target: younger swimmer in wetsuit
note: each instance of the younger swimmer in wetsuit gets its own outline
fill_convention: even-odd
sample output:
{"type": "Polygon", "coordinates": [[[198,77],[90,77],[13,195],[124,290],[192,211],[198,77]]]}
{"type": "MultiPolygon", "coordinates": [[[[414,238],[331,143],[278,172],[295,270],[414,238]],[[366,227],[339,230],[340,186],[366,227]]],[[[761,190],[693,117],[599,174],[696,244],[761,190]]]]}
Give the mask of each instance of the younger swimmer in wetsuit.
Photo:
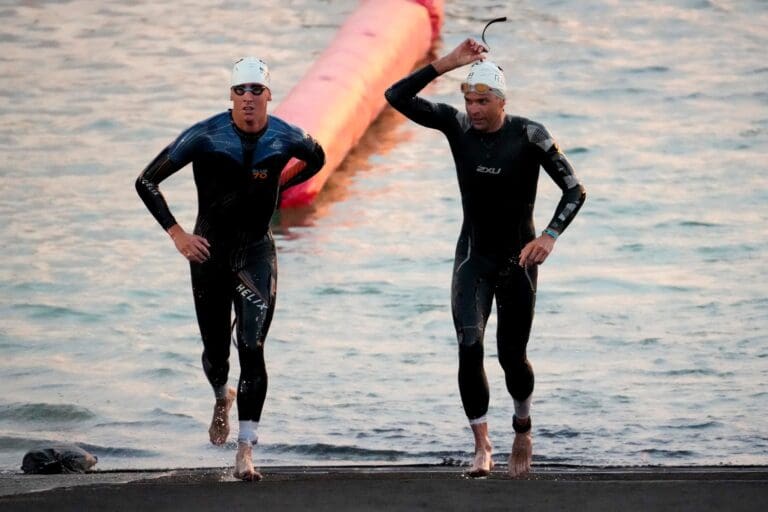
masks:
{"type": "Polygon", "coordinates": [[[506,386],[514,401],[513,427],[516,433],[509,459],[508,472],[513,478],[529,473],[532,456],[531,419],[529,414],[534,383],[533,370],[527,358],[526,349],[533,319],[538,267],[552,251],[555,241],[571,222],[585,200],[585,190],[574,175],[572,167],[547,130],[540,124],[524,118],[504,114],[506,82],[502,70],[494,64],[484,61],[487,48],[468,38],[449,53],[398,82],[386,91],[386,98],[393,107],[418,124],[442,131],[447,138],[455,163],[462,202],[464,218],[456,249],[452,285],[452,312],[459,345],[459,386],[462,403],[474,435],[475,455],[467,476],[486,477],[493,468],[492,451],[486,418],[489,400],[489,389],[483,365],[483,338],[493,299],[496,298],[498,323],[497,340],[499,359],[505,374],[506,386]],[[464,95],[466,114],[449,105],[430,102],[416,95],[429,83],[442,74],[474,62],[461,88],[464,95]],[[551,222],[539,237],[535,234],[533,214],[540,165],[563,192],[551,222]]]}
{"type": "Polygon", "coordinates": [[[267,113],[267,102],[271,100],[270,77],[267,65],[259,59],[248,57],[238,61],[233,68],[230,92],[233,108],[196,124],[185,131],[156,157],[136,180],[137,192],[151,213],[171,237],[178,251],[189,261],[196,313],[203,343],[202,366],[217,398],[209,433],[212,444],[223,445],[229,433],[228,413],[236,398],[239,421],[238,447],[234,475],[242,480],[261,480],[261,475],[252,464],[252,447],[257,441],[256,431],[267,391],[267,375],[264,357],[264,344],[275,307],[277,269],[275,245],[270,229],[270,221],[278,205],[280,191],[309,179],[321,169],[325,160],[324,152],[318,143],[303,131],[267,113]],[[198,195],[198,214],[193,234],[188,233],[177,223],[159,189],[159,184],[191,162],[198,195]],[[237,392],[227,385],[229,366],[231,311],[235,305],[237,346],[241,370],[237,392]],[[281,171],[292,157],[304,160],[305,168],[281,185],[281,171]]]}

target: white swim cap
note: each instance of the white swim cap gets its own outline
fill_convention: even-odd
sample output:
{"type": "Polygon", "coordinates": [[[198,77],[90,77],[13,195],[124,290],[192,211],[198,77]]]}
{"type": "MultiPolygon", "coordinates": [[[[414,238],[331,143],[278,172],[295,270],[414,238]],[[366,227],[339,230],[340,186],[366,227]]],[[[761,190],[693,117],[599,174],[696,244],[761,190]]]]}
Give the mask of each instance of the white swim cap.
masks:
{"type": "Polygon", "coordinates": [[[477,84],[481,84],[489,87],[491,92],[502,98],[505,98],[506,88],[506,81],[502,69],[494,63],[489,61],[478,61],[473,64],[470,69],[465,82],[462,85],[462,92],[478,92],[482,93],[486,92],[474,89],[477,84]]]}
{"type": "Polygon", "coordinates": [[[231,86],[234,86],[249,83],[254,83],[270,87],[270,74],[267,64],[261,60],[254,57],[244,57],[236,62],[232,71],[231,86]]]}

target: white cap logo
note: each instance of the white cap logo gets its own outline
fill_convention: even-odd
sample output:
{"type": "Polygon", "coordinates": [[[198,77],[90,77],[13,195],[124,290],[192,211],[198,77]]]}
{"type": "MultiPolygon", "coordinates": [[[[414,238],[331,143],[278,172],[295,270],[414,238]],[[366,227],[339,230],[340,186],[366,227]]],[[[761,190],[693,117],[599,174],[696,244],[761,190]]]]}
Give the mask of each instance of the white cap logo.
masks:
{"type": "Polygon", "coordinates": [[[270,87],[270,74],[267,64],[261,60],[254,57],[246,57],[237,61],[233,67],[231,81],[231,86],[233,86],[250,83],[254,83],[270,87]]]}
{"type": "Polygon", "coordinates": [[[472,65],[466,79],[466,83],[470,86],[477,84],[483,84],[499,92],[501,97],[505,97],[506,87],[506,81],[503,72],[499,66],[492,62],[488,61],[478,61],[472,65]]]}

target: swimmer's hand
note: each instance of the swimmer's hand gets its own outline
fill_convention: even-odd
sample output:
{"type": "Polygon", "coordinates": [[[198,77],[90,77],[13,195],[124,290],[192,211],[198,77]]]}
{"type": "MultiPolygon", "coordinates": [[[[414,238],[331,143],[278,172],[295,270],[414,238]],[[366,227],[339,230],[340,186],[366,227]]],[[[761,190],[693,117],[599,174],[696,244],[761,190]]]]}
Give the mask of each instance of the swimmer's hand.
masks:
{"type": "Polygon", "coordinates": [[[171,237],[178,251],[188,260],[195,263],[202,263],[206,261],[210,258],[210,243],[203,237],[193,234],[186,233],[180,225],[176,224],[168,229],[168,233],[171,237]]]}
{"type": "Polygon", "coordinates": [[[471,38],[467,38],[449,53],[433,62],[432,65],[441,74],[474,62],[485,59],[488,48],[481,43],[471,38]]]}
{"type": "Polygon", "coordinates": [[[520,266],[525,267],[531,265],[540,265],[545,261],[554,248],[555,239],[549,235],[543,234],[537,238],[528,243],[522,250],[520,254],[519,261],[520,266]]]}

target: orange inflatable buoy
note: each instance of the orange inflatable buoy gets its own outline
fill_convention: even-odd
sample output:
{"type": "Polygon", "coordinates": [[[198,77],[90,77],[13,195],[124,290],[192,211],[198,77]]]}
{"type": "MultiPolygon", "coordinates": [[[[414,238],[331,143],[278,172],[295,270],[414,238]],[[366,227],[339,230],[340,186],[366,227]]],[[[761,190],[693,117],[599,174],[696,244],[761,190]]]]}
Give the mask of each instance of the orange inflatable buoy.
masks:
{"type": "MultiPolygon", "coordinates": [[[[345,22],[330,45],[275,110],[275,115],[311,134],[325,148],[326,162],[322,170],[308,181],[286,190],[281,197],[281,207],[305,206],[312,202],[328,178],[358,141],[385,106],[384,92],[393,83],[406,75],[427,55],[439,33],[443,17],[442,0],[364,0],[345,22]]],[[[292,158],[283,171],[280,180],[284,182],[303,168],[303,162],[292,158]]]]}

